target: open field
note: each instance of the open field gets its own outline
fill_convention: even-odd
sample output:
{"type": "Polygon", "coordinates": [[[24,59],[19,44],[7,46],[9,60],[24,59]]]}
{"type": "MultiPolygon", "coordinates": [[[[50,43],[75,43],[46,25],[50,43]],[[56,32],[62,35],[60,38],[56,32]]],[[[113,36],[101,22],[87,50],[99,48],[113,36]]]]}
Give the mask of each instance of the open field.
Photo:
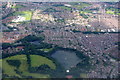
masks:
{"type": "Polygon", "coordinates": [[[45,57],[40,56],[36,55],[30,55],[31,61],[31,66],[34,67],[38,67],[42,65],[46,64],[52,69],[56,69],[56,67],[54,63],[50,60],[45,57]]]}
{"type": "MultiPolygon", "coordinates": [[[[47,78],[50,76],[47,74],[34,73],[30,73],[28,70],[29,64],[28,66],[27,59],[26,55],[17,55],[15,56],[9,57],[2,60],[3,66],[5,66],[1,69],[3,69],[3,74],[5,74],[9,76],[10,77],[16,76],[17,77],[21,78],[23,76],[27,76],[25,77],[31,76],[35,78],[47,78]],[[6,62],[10,60],[19,60],[20,62],[20,63],[19,67],[14,66],[8,63],[9,62],[6,62]],[[20,74],[17,73],[18,71],[19,73],[20,74]]],[[[31,55],[32,61],[31,63],[35,68],[37,65],[38,64],[38,65],[39,66],[43,64],[48,64],[52,69],[56,69],[55,68],[54,62],[53,64],[52,61],[48,60],[48,59],[41,56],[35,55],[31,55]],[[39,65],[38,62],[36,61],[38,61],[41,60],[41,64],[39,61],[40,64],[39,65]],[[33,63],[38,63],[37,64],[35,64],[33,63]],[[37,62],[34,62],[35,61],[37,62]]]]}
{"type": "Polygon", "coordinates": [[[22,8],[25,7],[21,5],[18,5],[10,7],[14,9],[18,8],[22,8]]]}
{"type": "Polygon", "coordinates": [[[105,12],[108,14],[109,14],[116,15],[114,14],[120,15],[120,13],[116,13],[115,11],[109,11],[111,10],[105,12]]]}
{"type": "Polygon", "coordinates": [[[113,11],[106,11],[107,14],[115,14],[115,12],[113,11]]]}
{"type": "Polygon", "coordinates": [[[87,75],[85,73],[81,73],[80,76],[82,78],[87,78],[87,75]]]}
{"type": "Polygon", "coordinates": [[[66,10],[71,11],[71,8],[70,7],[62,6],[58,6],[61,8],[66,10]]]}
{"type": "MultiPolygon", "coordinates": [[[[13,16],[19,16],[24,18],[26,19],[22,21],[30,21],[32,16],[32,12],[30,11],[20,11],[22,12],[17,12],[13,13],[13,16]]],[[[19,21],[19,22],[23,22],[21,21],[23,20],[19,21]]],[[[17,20],[16,18],[14,21],[17,20]]]]}
{"type": "Polygon", "coordinates": [[[106,13],[109,14],[113,14],[120,15],[120,10],[117,8],[111,7],[107,7],[106,9],[106,13]]]}
{"type": "Polygon", "coordinates": [[[49,52],[53,50],[53,48],[48,48],[50,49],[46,48],[44,49],[40,49],[40,50],[45,52],[49,52]]]}
{"type": "Polygon", "coordinates": [[[8,64],[7,61],[8,60],[16,60],[25,61],[26,59],[25,55],[16,55],[18,56],[9,57],[5,59],[2,60],[3,65],[4,67],[3,68],[4,74],[6,74],[10,76],[15,76],[20,77],[20,75],[16,74],[15,69],[18,69],[16,67],[8,64]]]}
{"type": "Polygon", "coordinates": [[[75,3],[69,3],[74,7],[75,7],[79,9],[83,9],[82,8],[90,6],[90,4],[86,3],[81,3],[83,2],[79,3],[73,2],[75,3]]]}

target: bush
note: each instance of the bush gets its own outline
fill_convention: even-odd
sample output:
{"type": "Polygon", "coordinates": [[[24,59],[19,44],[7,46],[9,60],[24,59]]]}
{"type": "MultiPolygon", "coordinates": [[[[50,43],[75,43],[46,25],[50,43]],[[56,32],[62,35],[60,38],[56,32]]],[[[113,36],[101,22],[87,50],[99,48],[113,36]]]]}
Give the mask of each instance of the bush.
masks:
{"type": "Polygon", "coordinates": [[[37,41],[41,41],[45,40],[41,37],[38,37],[34,35],[29,35],[24,38],[18,41],[19,43],[19,41],[24,42],[30,42],[37,41]]]}
{"type": "Polygon", "coordinates": [[[35,73],[48,73],[49,70],[51,70],[49,66],[45,64],[43,65],[42,65],[38,67],[30,67],[29,71],[35,73]]]}
{"type": "Polygon", "coordinates": [[[13,45],[9,43],[2,43],[2,49],[7,49],[8,47],[12,47],[13,45]]]}
{"type": "Polygon", "coordinates": [[[21,64],[22,63],[18,60],[5,60],[9,63],[8,64],[16,67],[19,68],[19,67],[21,64]]]}

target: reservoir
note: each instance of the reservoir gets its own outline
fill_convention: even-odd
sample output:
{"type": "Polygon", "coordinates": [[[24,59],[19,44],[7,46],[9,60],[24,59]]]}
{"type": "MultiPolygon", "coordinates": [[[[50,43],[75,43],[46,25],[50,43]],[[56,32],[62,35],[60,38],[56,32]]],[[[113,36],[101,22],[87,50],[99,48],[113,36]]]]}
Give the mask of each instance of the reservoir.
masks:
{"type": "Polygon", "coordinates": [[[56,62],[59,62],[65,69],[69,69],[73,67],[77,67],[76,66],[80,61],[81,63],[81,59],[78,58],[75,52],[70,51],[58,50],[52,54],[52,57],[58,61],[56,62]]]}

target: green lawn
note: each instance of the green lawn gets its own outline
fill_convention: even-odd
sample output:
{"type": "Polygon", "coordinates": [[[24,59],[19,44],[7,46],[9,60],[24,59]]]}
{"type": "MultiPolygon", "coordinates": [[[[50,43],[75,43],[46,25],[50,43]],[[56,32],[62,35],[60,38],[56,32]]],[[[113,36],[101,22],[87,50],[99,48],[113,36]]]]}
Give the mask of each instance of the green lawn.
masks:
{"type": "Polygon", "coordinates": [[[21,5],[18,5],[10,7],[14,9],[17,8],[21,8],[25,7],[21,5]]]}
{"type": "MultiPolygon", "coordinates": [[[[2,73],[8,75],[12,77],[12,76],[16,76],[20,78],[22,78],[22,76],[26,76],[27,77],[27,76],[31,76],[35,78],[49,78],[50,77],[49,74],[31,73],[28,71],[28,63],[27,63],[27,58],[26,55],[16,55],[16,56],[9,57],[2,60],[2,62],[4,67],[2,67],[2,68],[4,72],[2,73]],[[12,65],[8,64],[7,60],[19,60],[22,63],[20,65],[19,68],[16,67],[12,65]],[[16,71],[15,70],[17,70],[22,73],[20,75],[16,73],[16,71]]],[[[37,62],[34,62],[34,61],[38,61],[39,59],[38,58],[42,58],[42,59],[40,59],[41,61],[48,60],[47,58],[43,58],[42,56],[40,57],[39,56],[37,58],[35,58],[37,55],[35,56],[35,55],[31,55],[31,58],[34,58],[32,59],[32,63],[31,64],[33,64],[34,66],[36,66],[36,64],[39,64],[37,62]],[[35,65],[34,63],[36,63],[35,65]],[[44,60],[41,60],[44,59],[44,60]],[[36,59],[36,60],[35,60],[36,59]],[[38,60],[37,60],[38,59],[38,60]],[[33,62],[34,62],[34,63],[33,62]]],[[[52,64],[52,61],[48,61],[48,64],[52,69],[55,69],[54,63],[52,64]]],[[[46,62],[46,61],[45,61],[46,62]]]]}
{"type": "Polygon", "coordinates": [[[3,64],[1,65],[5,67],[1,67],[3,68],[3,74],[5,74],[9,76],[15,76],[19,77],[21,76],[15,73],[17,72],[13,71],[17,68],[15,67],[10,65],[5,61],[7,60],[3,60],[2,62],[3,64]]]}
{"type": "Polygon", "coordinates": [[[117,8],[111,7],[107,7],[106,9],[106,13],[109,14],[113,14],[120,15],[120,10],[117,8]]]}
{"type": "Polygon", "coordinates": [[[31,66],[34,67],[38,67],[45,64],[47,65],[52,69],[56,69],[56,65],[50,60],[48,58],[37,55],[30,55],[31,61],[31,66]]]}
{"type": "Polygon", "coordinates": [[[0,59],[0,68],[2,68],[2,59],[0,59]]]}
{"type": "Polygon", "coordinates": [[[20,75],[16,74],[15,69],[18,69],[16,67],[8,64],[7,61],[8,60],[21,60],[19,61],[23,60],[27,60],[26,59],[25,55],[16,55],[18,56],[14,56],[6,58],[2,60],[2,65],[5,67],[2,67],[4,72],[4,74],[6,74],[10,76],[15,76],[20,77],[20,75]]]}
{"type": "Polygon", "coordinates": [[[48,48],[50,49],[46,48],[44,49],[40,49],[40,50],[45,52],[49,52],[53,50],[53,48],[48,48]]]}
{"type": "Polygon", "coordinates": [[[115,12],[113,11],[106,11],[107,14],[115,14],[115,12]]]}
{"type": "Polygon", "coordinates": [[[26,22],[27,21],[30,21],[32,16],[32,12],[30,11],[23,11],[19,12],[16,12],[12,14],[15,16],[20,16],[25,17],[26,22]]]}
{"type": "Polygon", "coordinates": [[[59,6],[61,8],[69,11],[73,10],[69,7],[63,6],[59,6]]]}
{"type": "Polygon", "coordinates": [[[90,10],[83,10],[85,11],[80,11],[80,14],[84,14],[91,13],[93,12],[90,10]]]}
{"type": "Polygon", "coordinates": [[[83,9],[82,8],[90,6],[91,4],[83,2],[79,2],[79,5],[78,2],[72,2],[74,3],[69,3],[74,7],[75,7],[79,9],[83,9]]]}
{"type": "Polygon", "coordinates": [[[19,68],[19,71],[21,71],[23,76],[31,76],[35,78],[48,78],[50,76],[46,74],[31,73],[28,71],[28,67],[26,55],[25,56],[26,59],[22,58],[24,59],[21,59],[21,64],[19,68]]]}
{"type": "Polygon", "coordinates": [[[109,11],[111,10],[105,12],[108,14],[113,14],[120,15],[120,13],[118,11],[117,13],[114,11],[109,11]]]}
{"type": "Polygon", "coordinates": [[[80,77],[83,78],[87,78],[87,74],[85,73],[80,73],[80,77]]]}
{"type": "Polygon", "coordinates": [[[22,75],[31,76],[35,78],[47,78],[51,77],[47,74],[42,74],[34,73],[30,73],[26,71],[27,72],[22,73],[24,74],[22,75]]]}

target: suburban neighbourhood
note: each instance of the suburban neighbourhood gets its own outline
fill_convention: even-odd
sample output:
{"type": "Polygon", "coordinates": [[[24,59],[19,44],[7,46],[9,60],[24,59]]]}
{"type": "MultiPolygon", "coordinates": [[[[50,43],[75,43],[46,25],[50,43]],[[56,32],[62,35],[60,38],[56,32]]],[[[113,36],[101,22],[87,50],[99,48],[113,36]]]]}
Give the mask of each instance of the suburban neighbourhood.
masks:
{"type": "Polygon", "coordinates": [[[118,55],[120,50],[119,47],[120,44],[119,37],[120,30],[118,20],[119,22],[120,9],[118,6],[119,2],[62,2],[3,2],[2,5],[2,26],[1,24],[2,30],[2,39],[0,40],[0,44],[2,44],[2,48],[0,51],[2,51],[2,58],[1,60],[4,67],[2,67],[3,74],[3,78],[60,78],[119,78],[119,64],[120,60],[118,55]]]}

